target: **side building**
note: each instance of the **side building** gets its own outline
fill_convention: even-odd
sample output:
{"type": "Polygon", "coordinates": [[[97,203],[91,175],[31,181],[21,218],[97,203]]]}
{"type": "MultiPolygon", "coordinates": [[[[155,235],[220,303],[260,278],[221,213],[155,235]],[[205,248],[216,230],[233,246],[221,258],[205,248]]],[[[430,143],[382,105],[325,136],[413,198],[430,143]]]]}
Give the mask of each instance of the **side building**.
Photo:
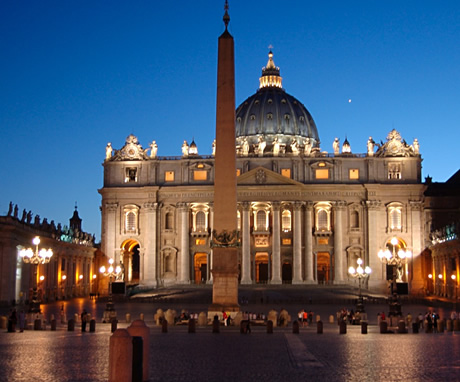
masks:
{"type": "Polygon", "coordinates": [[[94,236],[81,230],[81,221],[76,208],[70,222],[69,227],[62,226],[46,219],[42,219],[37,215],[32,219],[32,212],[24,210],[20,218],[18,214],[18,206],[11,203],[6,216],[0,216],[0,273],[1,277],[0,288],[0,304],[7,305],[13,303],[25,303],[31,300],[33,287],[37,287],[38,297],[43,302],[59,300],[74,297],[86,296],[96,291],[94,262],[96,249],[94,236]],[[32,263],[26,264],[20,256],[20,250],[30,248],[35,252],[36,248],[32,242],[37,235],[40,239],[39,249],[51,249],[53,253],[49,263],[38,265],[36,274],[32,263]]]}
{"type": "MultiPolygon", "coordinates": [[[[417,139],[410,146],[395,129],[389,132],[385,141],[378,144],[370,136],[367,140],[367,153],[355,154],[346,138],[341,146],[338,138],[333,143],[333,154],[321,150],[318,131],[312,116],[302,103],[283,89],[281,76],[270,51],[267,65],[263,68],[258,91],[243,102],[236,110],[236,143],[238,191],[238,228],[240,232],[239,277],[240,284],[344,284],[357,282],[348,276],[348,267],[355,266],[359,257],[373,269],[368,287],[385,292],[392,269],[381,263],[377,255],[380,249],[410,249],[414,255],[407,264],[399,281],[408,282],[411,290],[423,289],[421,253],[425,242],[423,206],[425,186],[421,181],[421,158],[417,139]]],[[[104,184],[99,191],[102,197],[102,227],[101,250],[106,255],[124,263],[127,283],[152,286],[212,283],[211,269],[212,249],[210,245],[213,225],[214,142],[211,155],[199,155],[196,143],[183,143],[181,157],[159,157],[157,144],[154,140],[145,150],[135,136],[129,135],[123,148],[114,151],[108,143],[104,164],[104,184]]]]}

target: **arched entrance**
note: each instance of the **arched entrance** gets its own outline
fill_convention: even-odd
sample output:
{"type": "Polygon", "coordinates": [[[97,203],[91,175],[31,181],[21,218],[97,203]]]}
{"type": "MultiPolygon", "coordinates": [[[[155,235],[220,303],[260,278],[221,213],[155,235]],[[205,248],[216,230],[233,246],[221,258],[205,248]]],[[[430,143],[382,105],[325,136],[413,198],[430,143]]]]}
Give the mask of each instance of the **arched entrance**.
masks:
{"type": "Polygon", "coordinates": [[[135,284],[139,283],[140,275],[140,257],[139,252],[140,246],[137,240],[129,239],[122,243],[121,250],[121,260],[123,264],[124,272],[124,281],[128,284],[135,284]]]}
{"type": "Polygon", "coordinates": [[[268,253],[264,252],[260,253],[256,253],[255,257],[256,277],[256,283],[261,283],[265,284],[268,283],[268,253]]]}
{"type": "Polygon", "coordinates": [[[327,252],[318,252],[317,255],[317,278],[318,284],[329,284],[331,280],[330,277],[331,269],[330,258],[330,254],[327,252]]]}
{"type": "Polygon", "coordinates": [[[195,253],[194,260],[194,276],[195,284],[202,284],[206,283],[207,279],[207,253],[195,253]]]}
{"type": "Polygon", "coordinates": [[[292,282],[292,264],[288,263],[290,262],[284,262],[282,266],[282,283],[285,284],[291,284],[292,282]]]}

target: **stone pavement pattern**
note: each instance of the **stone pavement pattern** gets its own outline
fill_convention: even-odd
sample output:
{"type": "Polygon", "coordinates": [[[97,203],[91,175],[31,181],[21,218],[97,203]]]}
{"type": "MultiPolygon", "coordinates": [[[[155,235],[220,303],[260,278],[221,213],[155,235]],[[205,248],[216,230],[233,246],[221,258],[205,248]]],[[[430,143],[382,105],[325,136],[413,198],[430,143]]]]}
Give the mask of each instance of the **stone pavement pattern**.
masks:
{"type": "MultiPolygon", "coordinates": [[[[291,329],[275,329],[274,334],[267,334],[264,327],[254,327],[251,334],[240,334],[236,327],[222,328],[220,334],[212,334],[210,327],[198,329],[196,334],[187,334],[187,327],[171,327],[168,333],[161,333],[160,328],[149,324],[151,335],[150,360],[150,381],[251,381],[263,379],[269,381],[303,380],[334,381],[458,381],[460,374],[460,333],[416,334],[379,334],[376,326],[369,326],[369,334],[362,335],[358,326],[349,326],[347,335],[339,335],[337,325],[325,325],[325,333],[318,336],[314,328],[302,329],[299,335],[292,334],[291,329]]],[[[109,325],[98,324],[96,333],[81,333],[78,326],[75,332],[67,332],[63,326],[57,331],[26,331],[22,333],[0,333],[0,381],[108,381],[108,346],[111,333],[109,325]]],[[[118,327],[127,327],[125,323],[118,327]]]]}

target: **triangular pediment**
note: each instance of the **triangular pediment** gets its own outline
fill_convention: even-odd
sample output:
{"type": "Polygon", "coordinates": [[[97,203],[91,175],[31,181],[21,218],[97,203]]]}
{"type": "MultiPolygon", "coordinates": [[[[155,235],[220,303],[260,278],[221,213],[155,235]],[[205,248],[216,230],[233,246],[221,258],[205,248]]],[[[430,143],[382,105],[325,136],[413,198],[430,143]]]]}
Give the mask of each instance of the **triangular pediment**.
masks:
{"type": "Polygon", "coordinates": [[[237,185],[249,185],[253,186],[276,185],[296,185],[300,186],[303,184],[277,173],[263,167],[258,167],[250,171],[241,175],[237,178],[237,185]]]}

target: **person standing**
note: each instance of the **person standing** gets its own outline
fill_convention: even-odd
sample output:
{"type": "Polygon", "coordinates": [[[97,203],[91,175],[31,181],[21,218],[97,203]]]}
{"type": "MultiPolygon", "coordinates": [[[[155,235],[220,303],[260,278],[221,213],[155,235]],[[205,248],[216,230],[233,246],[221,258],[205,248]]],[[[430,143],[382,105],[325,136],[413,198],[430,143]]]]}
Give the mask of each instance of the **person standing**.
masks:
{"type": "Polygon", "coordinates": [[[25,327],[25,314],[24,310],[21,310],[19,313],[18,317],[19,325],[20,332],[23,332],[25,327]]]}
{"type": "Polygon", "coordinates": [[[85,308],[81,314],[81,324],[82,332],[84,332],[86,331],[87,315],[87,310],[86,312],[85,308]]]}

